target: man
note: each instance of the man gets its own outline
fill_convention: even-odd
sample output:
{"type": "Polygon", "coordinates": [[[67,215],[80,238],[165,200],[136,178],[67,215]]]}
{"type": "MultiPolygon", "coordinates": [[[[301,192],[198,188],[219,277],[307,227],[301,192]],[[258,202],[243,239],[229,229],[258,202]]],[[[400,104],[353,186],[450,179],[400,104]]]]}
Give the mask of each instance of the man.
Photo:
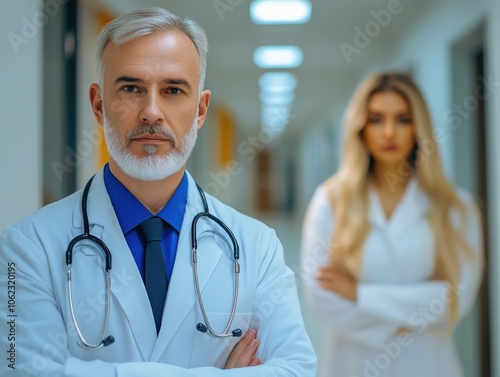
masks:
{"type": "Polygon", "coordinates": [[[2,354],[0,369],[1,376],[150,376],[315,376],[316,359],[303,325],[292,272],[285,266],[281,246],[274,232],[260,223],[237,212],[198,190],[193,178],[185,171],[185,164],[194,146],[198,130],[206,119],[211,92],[203,90],[206,66],[207,43],[205,33],[196,23],[178,17],[161,8],[147,8],[120,17],[106,26],[99,36],[97,50],[98,83],[90,86],[90,101],[97,121],[103,125],[111,160],[85,189],[44,208],[6,230],[0,241],[0,266],[1,308],[0,343],[2,354]],[[103,271],[109,271],[110,286],[109,290],[103,279],[103,271]],[[234,263],[239,249],[239,265],[234,263]]]}

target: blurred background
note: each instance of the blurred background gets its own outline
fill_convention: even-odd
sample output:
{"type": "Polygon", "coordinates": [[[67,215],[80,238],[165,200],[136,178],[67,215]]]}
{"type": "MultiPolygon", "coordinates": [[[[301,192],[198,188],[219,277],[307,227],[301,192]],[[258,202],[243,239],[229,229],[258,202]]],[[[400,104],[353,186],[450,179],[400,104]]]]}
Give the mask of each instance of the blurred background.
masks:
{"type": "MultiPolygon", "coordinates": [[[[453,182],[471,192],[479,202],[484,215],[487,263],[481,292],[473,312],[461,322],[455,334],[467,377],[500,376],[500,359],[493,356],[500,352],[499,266],[500,171],[497,162],[500,158],[500,0],[325,0],[293,1],[284,9],[273,10],[272,0],[23,0],[3,3],[0,15],[0,72],[2,121],[0,143],[0,231],[13,222],[47,204],[78,190],[107,159],[101,128],[94,121],[88,99],[88,87],[95,79],[95,37],[106,22],[128,11],[145,6],[160,5],[177,14],[194,19],[206,29],[210,44],[206,87],[212,91],[210,116],[201,131],[195,151],[188,164],[189,171],[206,191],[241,211],[256,217],[276,229],[285,249],[287,264],[299,275],[300,231],[305,210],[316,186],[335,172],[339,161],[343,112],[355,87],[362,78],[373,71],[392,69],[411,72],[423,91],[431,110],[445,170],[453,182]]],[[[319,354],[322,342],[322,330],[303,308],[307,329],[319,354]]]]}

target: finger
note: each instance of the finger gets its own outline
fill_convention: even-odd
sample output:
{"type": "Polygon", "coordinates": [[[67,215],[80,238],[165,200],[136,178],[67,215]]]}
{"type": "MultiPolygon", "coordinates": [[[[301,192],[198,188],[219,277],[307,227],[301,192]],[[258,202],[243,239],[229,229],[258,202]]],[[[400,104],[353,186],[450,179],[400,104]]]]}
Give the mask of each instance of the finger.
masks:
{"type": "Polygon", "coordinates": [[[233,349],[230,354],[227,360],[225,365],[225,369],[229,369],[234,368],[240,357],[246,348],[256,336],[256,332],[254,329],[250,329],[237,344],[233,349]]]}
{"type": "Polygon", "coordinates": [[[333,274],[327,274],[329,275],[322,274],[317,277],[317,279],[319,282],[335,284],[341,282],[342,279],[338,276],[333,274]]]}
{"type": "Polygon", "coordinates": [[[328,272],[321,272],[315,277],[318,279],[334,279],[336,275],[333,274],[328,272]]]}
{"type": "Polygon", "coordinates": [[[252,361],[255,357],[256,352],[258,347],[258,341],[257,339],[253,339],[248,346],[244,349],[235,365],[235,368],[244,367],[245,367],[249,366],[252,361]]]}
{"type": "Polygon", "coordinates": [[[225,369],[229,369],[234,368],[238,360],[245,349],[256,336],[256,330],[250,329],[237,344],[233,349],[230,354],[226,363],[225,369]]]}
{"type": "Polygon", "coordinates": [[[318,282],[321,287],[328,290],[335,292],[337,292],[337,285],[333,282],[329,280],[319,280],[318,282]]]}
{"type": "Polygon", "coordinates": [[[324,266],[320,268],[319,267],[318,272],[321,274],[329,274],[334,272],[334,270],[332,266],[324,266]]]}
{"type": "Polygon", "coordinates": [[[325,289],[341,295],[343,295],[343,290],[351,284],[354,284],[350,281],[346,281],[341,278],[337,276],[332,277],[328,276],[330,277],[322,277],[318,278],[318,282],[321,287],[325,289]]]}
{"type": "Polygon", "coordinates": [[[249,366],[256,366],[261,365],[261,360],[259,358],[255,357],[254,357],[251,362],[249,366]]]}

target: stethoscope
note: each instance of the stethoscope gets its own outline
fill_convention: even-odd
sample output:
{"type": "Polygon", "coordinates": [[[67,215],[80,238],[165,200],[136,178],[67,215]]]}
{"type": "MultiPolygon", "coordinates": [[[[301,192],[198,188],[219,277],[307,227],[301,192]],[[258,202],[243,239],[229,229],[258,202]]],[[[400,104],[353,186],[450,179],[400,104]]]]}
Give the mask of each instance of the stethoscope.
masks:
{"type": "MultiPolygon", "coordinates": [[[[236,239],[234,235],[227,225],[209,212],[206,196],[200,186],[196,184],[198,190],[204,206],[204,211],[197,214],[193,219],[191,227],[192,260],[193,266],[196,294],[204,323],[201,322],[196,325],[197,330],[210,336],[216,338],[239,337],[243,334],[241,329],[229,330],[232,324],[236,310],[238,297],[239,277],[240,270],[239,261],[239,247],[236,239]],[[206,217],[215,222],[225,231],[231,241],[233,247],[234,269],[234,290],[232,307],[227,324],[222,333],[218,333],[212,328],[206,312],[204,306],[198,279],[197,244],[197,237],[196,228],[198,220],[203,217],[206,217]]],[[[94,176],[87,183],[83,191],[82,200],[82,212],[84,229],[84,233],[77,236],[71,240],[66,251],[67,281],[70,311],[77,334],[79,338],[78,345],[85,349],[94,350],[111,345],[116,340],[112,335],[106,336],[109,322],[110,306],[110,301],[112,256],[110,251],[106,244],[100,239],[90,233],[90,229],[87,210],[87,204],[89,192],[94,176]],[[87,341],[83,335],[75,315],[72,290],[72,278],[71,274],[73,255],[73,250],[76,244],[85,240],[87,240],[95,244],[103,252],[105,260],[105,270],[104,268],[106,290],[105,299],[105,323],[99,340],[96,344],[92,344],[87,341]]]]}

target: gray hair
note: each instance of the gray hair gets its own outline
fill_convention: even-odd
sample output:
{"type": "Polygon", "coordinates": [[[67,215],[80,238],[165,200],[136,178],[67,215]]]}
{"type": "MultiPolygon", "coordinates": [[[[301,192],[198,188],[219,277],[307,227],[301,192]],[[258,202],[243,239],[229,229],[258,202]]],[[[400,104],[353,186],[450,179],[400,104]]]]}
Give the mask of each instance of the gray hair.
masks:
{"type": "Polygon", "coordinates": [[[206,34],[202,27],[193,20],[186,18],[182,18],[161,7],[148,7],[128,13],[117,18],[105,25],[101,31],[97,39],[96,55],[97,71],[97,81],[102,90],[104,72],[103,55],[105,47],[110,42],[118,46],[126,43],[143,36],[156,33],[174,30],[180,31],[190,38],[197,50],[200,60],[200,77],[199,88],[200,94],[204,87],[206,72],[206,65],[208,50],[208,42],[206,34]]]}

